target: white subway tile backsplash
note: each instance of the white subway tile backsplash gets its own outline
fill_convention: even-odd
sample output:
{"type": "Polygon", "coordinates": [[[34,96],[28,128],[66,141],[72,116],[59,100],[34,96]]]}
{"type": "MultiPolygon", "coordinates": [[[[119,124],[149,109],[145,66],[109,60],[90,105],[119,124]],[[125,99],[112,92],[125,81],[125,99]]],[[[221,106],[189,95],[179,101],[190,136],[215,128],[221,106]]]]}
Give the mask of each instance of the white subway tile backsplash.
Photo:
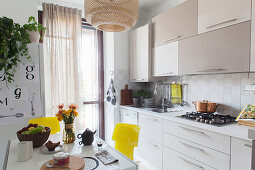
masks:
{"type": "MultiPolygon", "coordinates": [[[[240,113],[241,109],[247,104],[251,103],[255,104],[255,94],[252,92],[248,92],[244,91],[246,86],[250,84],[255,84],[255,73],[239,73],[235,74],[225,74],[203,75],[186,75],[180,78],[184,84],[188,84],[186,93],[187,97],[187,104],[184,109],[194,110],[194,105],[193,107],[192,101],[196,101],[207,100],[220,104],[218,107],[217,112],[224,114],[230,114],[236,116],[240,113]]],[[[172,78],[168,78],[168,81],[175,81],[177,80],[172,80],[172,78]]]]}

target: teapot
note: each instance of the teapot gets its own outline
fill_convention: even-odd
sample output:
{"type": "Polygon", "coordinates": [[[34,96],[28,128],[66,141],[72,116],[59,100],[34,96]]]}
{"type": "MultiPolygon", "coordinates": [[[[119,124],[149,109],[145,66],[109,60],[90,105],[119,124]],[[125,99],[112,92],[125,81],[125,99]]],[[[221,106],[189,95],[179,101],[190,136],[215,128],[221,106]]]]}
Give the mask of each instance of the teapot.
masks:
{"type": "Polygon", "coordinates": [[[91,145],[93,143],[94,139],[94,135],[96,132],[95,130],[94,132],[87,128],[82,134],[78,134],[77,137],[78,139],[82,139],[83,140],[79,142],[80,145],[84,144],[85,145],[91,145]]]}

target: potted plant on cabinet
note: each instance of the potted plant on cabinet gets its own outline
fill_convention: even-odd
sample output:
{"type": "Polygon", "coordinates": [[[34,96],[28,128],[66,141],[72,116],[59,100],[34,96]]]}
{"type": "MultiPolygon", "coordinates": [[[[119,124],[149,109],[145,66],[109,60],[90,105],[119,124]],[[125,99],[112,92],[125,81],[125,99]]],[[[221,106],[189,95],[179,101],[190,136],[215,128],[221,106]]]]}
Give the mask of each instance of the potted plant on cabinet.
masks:
{"type": "Polygon", "coordinates": [[[43,25],[39,23],[38,24],[33,16],[31,16],[30,18],[29,16],[28,23],[29,24],[25,24],[23,27],[27,30],[27,34],[28,33],[30,37],[30,41],[33,42],[40,42],[38,41],[43,38],[42,37],[40,34],[41,32],[45,33],[46,29],[46,27],[43,27],[43,25]]]}

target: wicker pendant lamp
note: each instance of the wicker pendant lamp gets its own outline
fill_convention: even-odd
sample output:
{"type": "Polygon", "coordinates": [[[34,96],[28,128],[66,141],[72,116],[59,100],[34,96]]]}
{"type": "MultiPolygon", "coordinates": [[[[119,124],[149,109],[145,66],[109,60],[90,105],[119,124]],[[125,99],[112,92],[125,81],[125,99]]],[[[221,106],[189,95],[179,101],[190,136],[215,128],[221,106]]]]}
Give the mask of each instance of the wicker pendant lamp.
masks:
{"type": "Polygon", "coordinates": [[[94,27],[97,29],[108,32],[121,32],[129,30],[135,25],[138,19],[139,13],[139,0],[85,0],[85,17],[88,23],[89,23],[94,27]]]}

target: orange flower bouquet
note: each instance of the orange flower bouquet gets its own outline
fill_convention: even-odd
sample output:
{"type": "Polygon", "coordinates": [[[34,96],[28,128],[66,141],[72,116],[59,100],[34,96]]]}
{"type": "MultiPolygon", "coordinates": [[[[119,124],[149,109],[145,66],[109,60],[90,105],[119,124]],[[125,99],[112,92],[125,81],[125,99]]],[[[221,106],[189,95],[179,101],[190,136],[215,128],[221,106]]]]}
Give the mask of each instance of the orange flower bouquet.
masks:
{"type": "Polygon", "coordinates": [[[61,121],[63,120],[65,125],[65,127],[63,133],[63,141],[66,143],[73,143],[75,140],[75,134],[73,129],[73,125],[74,119],[78,116],[78,112],[76,111],[78,108],[78,106],[74,104],[69,105],[68,110],[65,110],[64,108],[64,104],[60,104],[59,106],[58,104],[58,109],[59,109],[57,114],[56,115],[58,120],[61,121]]]}

